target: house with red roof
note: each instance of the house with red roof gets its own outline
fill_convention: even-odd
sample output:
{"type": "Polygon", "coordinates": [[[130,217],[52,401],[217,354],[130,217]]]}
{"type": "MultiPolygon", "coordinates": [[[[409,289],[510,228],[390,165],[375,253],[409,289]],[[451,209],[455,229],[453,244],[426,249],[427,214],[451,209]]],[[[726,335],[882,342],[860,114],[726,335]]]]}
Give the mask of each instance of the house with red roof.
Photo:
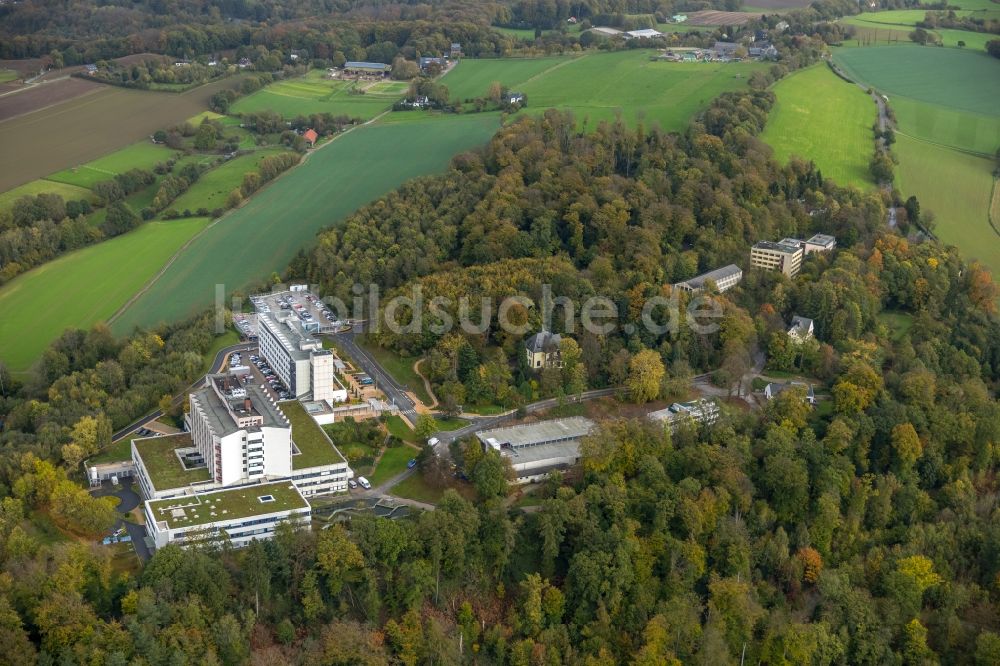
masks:
{"type": "Polygon", "coordinates": [[[314,146],[314,145],[318,138],[317,132],[313,129],[307,129],[303,134],[304,139],[309,142],[310,146],[314,146]]]}

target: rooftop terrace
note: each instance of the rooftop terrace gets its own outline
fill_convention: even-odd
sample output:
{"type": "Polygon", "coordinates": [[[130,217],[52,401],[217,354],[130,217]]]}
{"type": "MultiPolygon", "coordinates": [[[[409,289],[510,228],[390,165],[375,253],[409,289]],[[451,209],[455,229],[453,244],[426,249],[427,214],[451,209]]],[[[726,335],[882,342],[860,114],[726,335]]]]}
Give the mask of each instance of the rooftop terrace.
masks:
{"type": "Polygon", "coordinates": [[[149,502],[150,513],[155,520],[164,522],[172,529],[210,524],[216,522],[251,518],[288,510],[306,509],[310,506],[290,481],[282,481],[272,483],[243,486],[227,490],[159,500],[149,502]]]}
{"type": "Polygon", "coordinates": [[[208,468],[204,466],[186,470],[177,453],[177,449],[193,449],[194,445],[189,432],[175,435],[138,439],[134,439],[133,443],[140,456],[155,489],[163,490],[185,486],[195,483],[203,483],[211,480],[208,468]]]}
{"type": "Polygon", "coordinates": [[[300,453],[292,456],[292,464],[293,470],[300,470],[306,468],[341,463],[346,461],[319,425],[306,411],[300,402],[293,400],[279,403],[279,407],[289,420],[292,428],[292,439],[300,453]]]}

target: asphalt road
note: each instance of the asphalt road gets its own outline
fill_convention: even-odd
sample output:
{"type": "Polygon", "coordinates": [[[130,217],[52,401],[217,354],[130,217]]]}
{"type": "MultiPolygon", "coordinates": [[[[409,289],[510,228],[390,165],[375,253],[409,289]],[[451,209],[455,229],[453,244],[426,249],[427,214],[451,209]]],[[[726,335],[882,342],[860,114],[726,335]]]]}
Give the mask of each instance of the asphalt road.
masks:
{"type": "MultiPolygon", "coordinates": [[[[104,482],[100,488],[92,491],[92,495],[96,497],[109,496],[113,495],[119,497],[121,501],[117,509],[121,513],[126,515],[133,509],[140,504],[141,499],[132,488],[132,483],[130,479],[124,478],[118,488],[112,486],[110,482],[104,482]]],[[[147,535],[146,527],[127,520],[118,520],[112,528],[112,533],[123,525],[131,538],[131,542],[137,554],[145,563],[153,555],[144,540],[147,535]]]]}
{"type": "Polygon", "coordinates": [[[358,345],[354,339],[358,331],[353,328],[345,332],[337,333],[332,336],[344,352],[351,358],[355,365],[372,377],[377,388],[383,391],[390,402],[398,407],[401,415],[413,425],[416,423],[417,415],[414,402],[406,395],[406,388],[395,380],[375,359],[372,355],[358,345]]]}
{"type": "MultiPolygon", "coordinates": [[[[257,345],[253,343],[239,343],[219,350],[209,371],[209,375],[219,371],[230,354],[237,351],[242,352],[256,349],[257,345]]],[[[163,415],[162,410],[155,410],[116,432],[112,436],[112,441],[116,441],[135,431],[139,428],[163,415]]],[[[183,392],[174,399],[175,403],[186,399],[188,391],[195,389],[202,385],[203,376],[201,376],[183,392]]]]}

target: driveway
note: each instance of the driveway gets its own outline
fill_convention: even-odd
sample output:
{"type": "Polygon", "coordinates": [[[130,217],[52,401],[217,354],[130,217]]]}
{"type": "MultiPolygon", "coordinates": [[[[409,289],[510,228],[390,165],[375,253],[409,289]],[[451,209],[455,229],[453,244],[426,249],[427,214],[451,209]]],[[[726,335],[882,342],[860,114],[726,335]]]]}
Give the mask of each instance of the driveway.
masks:
{"type": "MultiPolygon", "coordinates": [[[[99,488],[91,492],[94,497],[117,496],[121,501],[117,510],[121,513],[126,515],[141,504],[141,498],[132,488],[132,479],[123,479],[120,486],[116,488],[107,481],[99,488]]],[[[123,525],[131,538],[131,542],[137,554],[143,562],[148,561],[153,553],[146,544],[145,540],[147,533],[145,526],[120,518],[113,526],[112,531],[116,531],[123,525]]]]}

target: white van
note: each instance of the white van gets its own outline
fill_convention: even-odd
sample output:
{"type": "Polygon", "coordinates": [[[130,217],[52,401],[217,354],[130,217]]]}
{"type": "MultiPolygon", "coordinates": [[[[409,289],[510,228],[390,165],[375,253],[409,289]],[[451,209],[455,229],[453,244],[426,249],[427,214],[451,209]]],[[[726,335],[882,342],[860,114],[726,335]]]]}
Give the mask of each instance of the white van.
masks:
{"type": "Polygon", "coordinates": [[[432,437],[427,440],[427,444],[431,447],[433,448],[437,446],[440,442],[439,438],[433,437],[432,437]]]}
{"type": "Polygon", "coordinates": [[[358,484],[364,489],[371,489],[371,485],[369,481],[364,477],[358,477],[357,480],[358,484]]]}

